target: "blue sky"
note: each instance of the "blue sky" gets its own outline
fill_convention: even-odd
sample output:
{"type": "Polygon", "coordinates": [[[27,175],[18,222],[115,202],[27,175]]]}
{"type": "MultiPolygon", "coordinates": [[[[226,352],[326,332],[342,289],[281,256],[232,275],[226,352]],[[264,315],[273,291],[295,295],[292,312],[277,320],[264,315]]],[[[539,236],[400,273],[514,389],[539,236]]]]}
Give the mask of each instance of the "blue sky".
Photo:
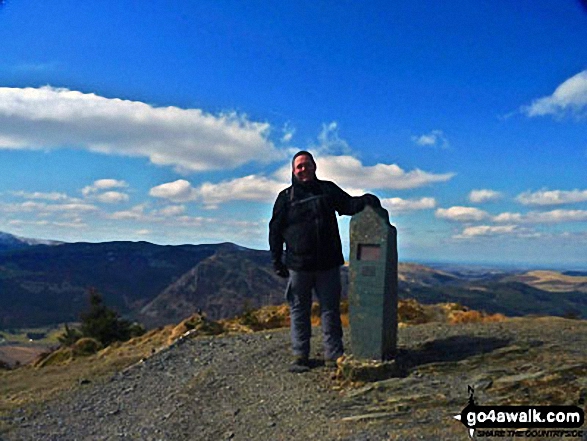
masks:
{"type": "MultiPolygon", "coordinates": [[[[587,12],[578,0],[476,0],[388,2],[131,1],[109,0],[97,2],[7,0],[0,5],[0,184],[0,230],[27,237],[72,241],[144,240],[164,244],[230,242],[267,250],[267,225],[276,193],[288,185],[290,156],[301,148],[311,150],[317,158],[319,178],[333,180],[353,195],[368,191],[379,195],[399,231],[400,260],[502,263],[528,263],[545,267],[587,268],[587,44],[587,12]]],[[[348,218],[341,218],[342,240],[348,248],[348,218]]]]}

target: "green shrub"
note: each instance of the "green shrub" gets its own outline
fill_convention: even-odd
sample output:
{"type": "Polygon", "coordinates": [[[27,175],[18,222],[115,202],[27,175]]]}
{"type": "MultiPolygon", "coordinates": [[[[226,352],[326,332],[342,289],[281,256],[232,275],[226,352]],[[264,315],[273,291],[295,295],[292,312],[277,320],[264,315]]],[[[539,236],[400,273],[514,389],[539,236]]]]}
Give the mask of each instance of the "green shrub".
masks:
{"type": "Polygon", "coordinates": [[[65,324],[65,328],[64,333],[58,336],[58,341],[64,346],[70,346],[77,342],[81,337],[82,339],[82,334],[78,330],[69,328],[67,324],[65,324]]]}
{"type": "Polygon", "coordinates": [[[143,325],[137,322],[134,322],[130,324],[129,331],[130,338],[138,337],[143,335],[146,331],[143,325]]]}
{"type": "Polygon", "coordinates": [[[98,352],[102,348],[102,344],[97,340],[92,338],[84,337],[75,342],[72,348],[74,355],[79,356],[85,356],[92,355],[98,352]]]}
{"type": "Polygon", "coordinates": [[[257,316],[256,312],[252,307],[250,301],[246,299],[243,306],[243,313],[238,317],[238,321],[240,325],[246,326],[253,330],[259,330],[263,328],[257,316]]]}
{"type": "Polygon", "coordinates": [[[144,329],[141,325],[132,323],[127,320],[120,318],[119,314],[105,305],[102,296],[94,289],[90,289],[89,296],[89,310],[80,315],[81,323],[81,332],[84,337],[89,337],[95,339],[100,342],[104,347],[116,341],[126,341],[133,337],[144,334],[144,329]]]}

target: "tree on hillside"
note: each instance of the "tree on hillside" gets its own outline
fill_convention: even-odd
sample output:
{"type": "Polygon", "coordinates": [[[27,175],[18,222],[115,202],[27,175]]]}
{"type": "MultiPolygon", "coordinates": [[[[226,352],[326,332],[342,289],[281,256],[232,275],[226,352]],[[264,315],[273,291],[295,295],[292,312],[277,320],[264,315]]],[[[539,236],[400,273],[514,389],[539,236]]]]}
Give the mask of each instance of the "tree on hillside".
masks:
{"type": "Polygon", "coordinates": [[[76,343],[82,336],[81,332],[76,329],[70,328],[66,322],[65,326],[65,330],[58,338],[60,343],[65,346],[70,346],[76,343]]]}
{"type": "Polygon", "coordinates": [[[102,295],[101,296],[96,289],[91,288],[89,292],[89,310],[80,314],[81,324],[81,332],[84,337],[96,338],[104,347],[116,341],[124,341],[144,333],[144,328],[140,325],[121,318],[117,312],[105,305],[102,295]]]}

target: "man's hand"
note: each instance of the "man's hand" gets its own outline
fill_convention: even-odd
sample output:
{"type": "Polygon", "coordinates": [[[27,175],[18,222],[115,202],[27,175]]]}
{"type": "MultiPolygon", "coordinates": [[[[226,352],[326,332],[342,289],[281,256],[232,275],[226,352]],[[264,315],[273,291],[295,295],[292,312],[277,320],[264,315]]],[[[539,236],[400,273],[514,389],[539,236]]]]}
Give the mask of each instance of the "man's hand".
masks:
{"type": "Polygon", "coordinates": [[[283,278],[285,278],[289,277],[289,272],[286,266],[281,262],[278,262],[274,263],[274,273],[283,278]]]}
{"type": "Polygon", "coordinates": [[[375,208],[379,208],[381,207],[381,203],[378,197],[372,194],[368,193],[363,195],[363,199],[365,202],[365,204],[371,206],[375,208]]]}

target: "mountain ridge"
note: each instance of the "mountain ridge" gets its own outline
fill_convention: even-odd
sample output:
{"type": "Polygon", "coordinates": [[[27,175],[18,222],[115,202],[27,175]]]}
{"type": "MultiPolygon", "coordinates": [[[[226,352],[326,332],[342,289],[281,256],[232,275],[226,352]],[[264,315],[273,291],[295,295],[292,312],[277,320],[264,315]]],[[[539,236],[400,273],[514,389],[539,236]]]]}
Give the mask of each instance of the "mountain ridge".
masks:
{"type": "Polygon", "coordinates": [[[212,319],[226,318],[246,309],[255,309],[265,305],[275,305],[284,302],[283,292],[285,287],[285,279],[279,277],[273,273],[269,252],[249,249],[243,254],[242,249],[225,247],[213,255],[204,259],[169,286],[139,311],[139,319],[150,327],[178,321],[199,310],[203,310],[212,319]]]}
{"type": "MultiPolygon", "coordinates": [[[[246,309],[282,303],[286,281],[273,274],[269,251],[251,249],[229,243],[190,245],[158,245],[145,242],[118,241],[98,243],[63,243],[58,246],[35,245],[0,252],[0,328],[42,326],[75,321],[86,306],[88,287],[96,288],[103,296],[107,304],[129,319],[144,321],[150,326],[158,326],[178,321],[201,309],[215,319],[237,315],[246,309]]],[[[583,276],[548,272],[548,284],[536,276],[546,272],[530,272],[518,273],[506,270],[457,268],[431,268],[420,264],[399,262],[399,298],[413,298],[423,303],[457,302],[474,309],[513,316],[530,314],[587,317],[587,298],[583,276]],[[563,282],[567,290],[560,290],[563,282]]],[[[348,289],[348,267],[342,267],[343,296],[348,289]]]]}
{"type": "Polygon", "coordinates": [[[41,245],[50,246],[60,245],[65,242],[51,240],[28,238],[19,236],[11,234],[6,232],[0,231],[0,252],[24,248],[31,246],[41,245]]]}

